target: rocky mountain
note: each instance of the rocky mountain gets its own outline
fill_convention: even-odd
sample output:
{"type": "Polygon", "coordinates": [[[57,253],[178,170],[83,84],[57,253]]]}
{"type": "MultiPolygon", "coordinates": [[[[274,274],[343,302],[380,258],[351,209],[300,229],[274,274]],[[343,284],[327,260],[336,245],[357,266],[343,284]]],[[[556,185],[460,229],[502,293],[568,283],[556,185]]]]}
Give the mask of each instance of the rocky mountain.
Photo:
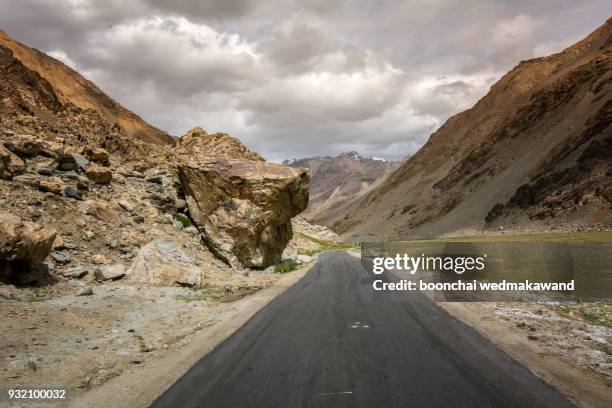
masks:
{"type": "Polygon", "coordinates": [[[56,99],[45,101],[48,107],[69,104],[83,110],[92,110],[96,112],[105,120],[111,124],[116,124],[129,136],[153,143],[174,145],[174,139],[165,132],[149,124],[137,115],[122,106],[103,92],[94,84],[61,62],[33,48],[28,47],[12,39],[0,29],[0,50],[4,60],[3,64],[9,63],[7,58],[14,58],[18,63],[14,70],[29,71],[28,77],[36,81],[41,98],[48,98],[49,94],[44,87],[52,88],[56,99]]]}
{"type": "Polygon", "coordinates": [[[284,250],[293,236],[291,219],[305,209],[308,201],[308,170],[265,162],[261,156],[245,147],[238,139],[226,134],[208,134],[200,128],[194,129],[175,142],[100,92],[97,87],[52,58],[14,42],[4,35],[0,44],[0,186],[0,281],[16,283],[53,282],[85,277],[98,281],[128,279],[135,282],[191,286],[204,285],[206,277],[226,270],[250,268],[261,269],[282,262],[284,250]]]}
{"type": "Polygon", "coordinates": [[[432,135],[424,146],[389,177],[365,196],[359,205],[333,226],[351,240],[407,238],[446,235],[461,235],[499,228],[538,231],[556,228],[610,228],[612,215],[612,19],[583,40],[557,54],[522,62],[500,79],[474,107],[452,117],[432,135]]]}
{"type": "Polygon", "coordinates": [[[358,203],[361,198],[376,186],[388,175],[399,166],[399,162],[390,162],[385,160],[362,156],[355,152],[346,152],[334,157],[330,156],[305,158],[286,163],[293,167],[309,169],[311,174],[310,199],[307,210],[301,215],[311,222],[317,224],[331,226],[345,215],[347,211],[358,203]]]}
{"type": "MultiPolygon", "coordinates": [[[[237,321],[236,309],[253,304],[253,298],[237,306],[230,303],[291,278],[282,274],[310,261],[314,253],[335,247],[327,241],[338,238],[324,227],[314,227],[303,220],[290,219],[306,207],[308,200],[308,171],[266,162],[231,136],[195,128],[175,143],[98,91],[95,86],[51,58],[23,46],[24,57],[4,44],[0,42],[0,296],[5,332],[0,348],[13,362],[4,370],[11,387],[59,382],[73,398],[125,373],[172,355],[186,345],[200,343],[196,336],[211,325],[237,321]]],[[[260,294],[268,303],[270,292],[260,294]]]]}

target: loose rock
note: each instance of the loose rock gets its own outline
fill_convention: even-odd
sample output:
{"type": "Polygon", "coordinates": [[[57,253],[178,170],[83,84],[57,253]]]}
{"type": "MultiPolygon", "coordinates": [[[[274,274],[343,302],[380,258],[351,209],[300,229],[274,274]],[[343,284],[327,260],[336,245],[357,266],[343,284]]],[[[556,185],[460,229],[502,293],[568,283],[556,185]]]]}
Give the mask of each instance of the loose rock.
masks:
{"type": "Polygon", "coordinates": [[[105,149],[101,148],[90,148],[86,150],[86,156],[90,161],[102,164],[106,166],[110,165],[109,158],[109,154],[105,149]]]}
{"type": "Polygon", "coordinates": [[[157,239],[147,244],[140,249],[128,273],[131,281],[165,285],[179,284],[185,286],[200,286],[202,282],[202,270],[196,266],[194,259],[187,255],[182,250],[175,242],[163,239],[157,239]]]}
{"type": "Polygon", "coordinates": [[[186,207],[186,201],[182,199],[177,198],[176,200],[175,198],[175,208],[179,211],[183,211],[186,207]]]}
{"type": "Polygon", "coordinates": [[[57,160],[58,164],[57,168],[62,171],[68,171],[72,170],[77,171],[83,171],[89,162],[82,156],[78,154],[65,154],[59,156],[57,160]]]}
{"type": "Polygon", "coordinates": [[[131,212],[134,210],[134,206],[129,202],[125,200],[119,200],[117,203],[120,207],[129,212],[131,212]]]}
{"type": "Polygon", "coordinates": [[[41,180],[38,186],[39,190],[47,192],[50,192],[54,194],[61,194],[62,188],[61,190],[61,185],[59,182],[48,180],[41,180]]]}
{"type": "Polygon", "coordinates": [[[60,264],[66,264],[71,262],[72,260],[69,254],[62,252],[52,252],[51,254],[51,258],[56,262],[60,264]]]}
{"type": "Polygon", "coordinates": [[[21,184],[35,188],[39,188],[40,182],[40,178],[34,175],[30,174],[22,174],[24,175],[19,175],[12,178],[13,182],[21,184]]]}
{"type": "Polygon", "coordinates": [[[82,200],[83,196],[82,192],[70,186],[69,186],[64,189],[64,194],[68,197],[73,198],[77,200],[82,200]]]}
{"type": "Polygon", "coordinates": [[[65,277],[75,279],[79,279],[86,275],[88,273],[83,266],[79,266],[72,268],[63,272],[62,275],[65,277]]]}
{"type": "Polygon", "coordinates": [[[87,167],[86,172],[87,177],[91,180],[98,184],[110,184],[112,180],[112,172],[108,168],[97,165],[94,165],[87,167]]]}
{"type": "Polygon", "coordinates": [[[0,179],[10,180],[13,176],[21,174],[25,172],[26,166],[25,161],[9,150],[4,147],[5,146],[0,145],[0,179]]]}
{"type": "Polygon", "coordinates": [[[88,288],[84,288],[78,292],[77,292],[76,296],[90,296],[94,294],[93,289],[90,287],[86,287],[88,288]]]}
{"type": "Polygon", "coordinates": [[[10,142],[5,142],[5,147],[10,150],[14,153],[22,157],[35,157],[41,152],[42,146],[41,144],[30,136],[22,136],[14,139],[10,142]]]}
{"type": "Polygon", "coordinates": [[[126,274],[125,267],[121,264],[116,264],[112,265],[103,265],[96,268],[94,274],[97,280],[104,281],[111,280],[115,280],[123,278],[126,274]]]}

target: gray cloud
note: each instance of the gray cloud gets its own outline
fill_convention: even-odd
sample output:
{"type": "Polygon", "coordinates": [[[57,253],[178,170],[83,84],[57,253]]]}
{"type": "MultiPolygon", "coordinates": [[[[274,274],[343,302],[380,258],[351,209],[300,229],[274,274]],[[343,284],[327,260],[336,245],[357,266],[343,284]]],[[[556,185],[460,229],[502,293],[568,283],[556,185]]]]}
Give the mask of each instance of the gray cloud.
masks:
{"type": "Polygon", "coordinates": [[[156,10],[189,17],[198,20],[221,20],[231,18],[237,18],[245,16],[254,11],[258,3],[258,0],[233,0],[229,1],[225,0],[200,1],[186,0],[175,0],[171,1],[163,0],[145,0],[144,2],[150,5],[156,10]]]}
{"type": "Polygon", "coordinates": [[[288,66],[299,65],[303,63],[329,54],[337,49],[337,45],[319,29],[303,25],[299,25],[291,28],[290,32],[277,31],[272,34],[271,38],[264,42],[260,49],[271,61],[283,66],[288,66]]]}
{"type": "Polygon", "coordinates": [[[333,154],[348,150],[395,159],[414,152],[447,117],[477,102],[493,82],[521,60],[559,51],[603,23],[609,12],[609,0],[562,1],[416,1],[367,0],[351,1],[236,0],[232,1],[91,0],[87,1],[0,0],[0,26],[17,40],[46,52],[73,66],[117,100],[152,123],[178,136],[197,124],[209,130],[230,132],[272,160],[319,154],[333,154]]]}

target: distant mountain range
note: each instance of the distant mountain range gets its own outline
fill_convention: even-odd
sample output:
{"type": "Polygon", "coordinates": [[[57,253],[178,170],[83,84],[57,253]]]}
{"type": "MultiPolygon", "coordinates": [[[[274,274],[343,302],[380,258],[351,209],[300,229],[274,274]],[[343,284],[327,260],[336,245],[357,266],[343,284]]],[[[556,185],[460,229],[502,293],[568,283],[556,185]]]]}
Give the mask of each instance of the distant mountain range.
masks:
{"type": "MultiPolygon", "coordinates": [[[[550,230],[609,229],[612,223],[612,18],[583,40],[557,54],[522,62],[499,80],[474,107],[452,117],[432,135],[426,144],[392,174],[369,190],[341,219],[333,224],[335,230],[351,241],[379,239],[395,239],[451,235],[466,235],[494,229],[541,231],[550,230]]],[[[330,219],[319,211],[315,219],[330,219]]],[[[338,218],[331,207],[332,220],[338,218]]]]}
{"type": "Polygon", "coordinates": [[[319,156],[284,162],[290,166],[307,168],[311,171],[310,199],[308,208],[302,215],[308,220],[314,223],[324,225],[332,225],[344,216],[350,207],[357,204],[359,199],[380,183],[380,181],[398,167],[400,162],[391,162],[380,158],[364,157],[353,151],[339,154],[337,157],[319,156]]]}

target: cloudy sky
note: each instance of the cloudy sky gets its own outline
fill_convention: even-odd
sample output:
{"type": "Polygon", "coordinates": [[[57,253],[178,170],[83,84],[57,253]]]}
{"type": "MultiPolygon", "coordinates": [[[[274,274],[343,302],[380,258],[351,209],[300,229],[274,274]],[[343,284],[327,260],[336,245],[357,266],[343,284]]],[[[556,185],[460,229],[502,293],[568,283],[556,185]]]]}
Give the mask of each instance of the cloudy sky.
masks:
{"type": "Polygon", "coordinates": [[[198,0],[0,0],[0,27],[17,40],[40,49],[72,66],[125,106],[141,115],[144,119],[176,136],[195,126],[230,133],[271,160],[354,151],[395,160],[416,151],[449,116],[467,108],[485,94],[492,83],[521,60],[557,52],[594,30],[612,14],[610,0],[559,1],[509,0],[505,1],[435,0],[394,1],[390,0],[198,0]]]}

